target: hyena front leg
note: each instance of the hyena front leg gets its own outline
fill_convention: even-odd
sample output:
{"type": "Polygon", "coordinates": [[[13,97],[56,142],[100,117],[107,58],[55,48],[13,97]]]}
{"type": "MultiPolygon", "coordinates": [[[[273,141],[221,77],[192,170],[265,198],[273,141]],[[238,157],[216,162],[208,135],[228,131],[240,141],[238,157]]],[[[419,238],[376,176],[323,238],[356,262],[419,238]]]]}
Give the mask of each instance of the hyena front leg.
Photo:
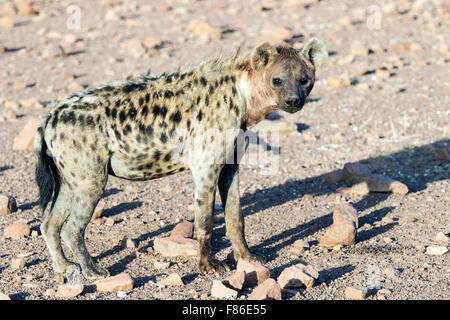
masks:
{"type": "Polygon", "coordinates": [[[264,257],[260,255],[254,254],[249,251],[247,243],[245,239],[245,234],[244,219],[240,205],[239,184],[239,164],[226,164],[222,169],[220,174],[218,183],[220,196],[224,207],[226,228],[226,234],[232,242],[234,259],[237,261],[242,258],[257,260],[262,262],[266,261],[264,257]]]}
{"type": "Polygon", "coordinates": [[[75,265],[68,261],[65,256],[62,249],[60,235],[62,226],[71,212],[73,196],[69,186],[66,183],[62,182],[58,192],[57,191],[55,202],[51,208],[49,213],[44,220],[40,227],[41,232],[49,250],[55,272],[64,273],[70,267],[75,265]]]}
{"type": "Polygon", "coordinates": [[[83,274],[86,279],[96,279],[109,276],[108,270],[94,263],[85,245],[84,237],[86,228],[99,201],[106,185],[107,175],[103,177],[98,177],[98,179],[86,179],[79,183],[80,187],[73,191],[73,202],[72,211],[62,232],[62,238],[72,252],[80,266],[83,274]]]}
{"type": "Polygon", "coordinates": [[[199,268],[201,273],[207,273],[224,272],[230,270],[226,264],[213,258],[212,247],[213,219],[213,210],[217,180],[220,172],[220,165],[209,165],[201,163],[198,163],[190,169],[193,175],[194,187],[195,217],[195,221],[194,225],[196,237],[199,244],[199,268]]]}

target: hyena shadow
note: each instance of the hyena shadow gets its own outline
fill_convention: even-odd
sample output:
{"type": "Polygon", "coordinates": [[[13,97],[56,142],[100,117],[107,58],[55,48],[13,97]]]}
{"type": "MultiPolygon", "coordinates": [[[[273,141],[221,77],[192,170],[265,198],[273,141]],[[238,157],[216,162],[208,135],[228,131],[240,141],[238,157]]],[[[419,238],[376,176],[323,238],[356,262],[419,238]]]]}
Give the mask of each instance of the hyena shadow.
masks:
{"type": "MultiPolygon", "coordinates": [[[[437,160],[434,150],[450,146],[450,139],[442,139],[433,143],[406,149],[387,155],[383,155],[360,160],[361,163],[367,164],[373,173],[385,175],[402,182],[408,186],[410,195],[426,189],[428,183],[450,179],[450,163],[437,160]]],[[[244,216],[248,216],[298,199],[307,194],[315,197],[335,193],[338,188],[345,185],[345,182],[329,184],[324,182],[325,174],[298,180],[291,180],[286,183],[250,193],[244,194],[241,198],[241,204],[244,216]]],[[[292,244],[297,240],[314,234],[332,224],[332,209],[331,212],[323,216],[312,219],[291,229],[284,230],[253,247],[255,251],[261,250],[269,253],[269,260],[273,260],[277,256],[277,252],[283,248],[292,244]]],[[[389,213],[393,211],[396,207],[390,206],[375,210],[370,209],[378,206],[392,195],[381,193],[371,193],[352,203],[358,213],[369,212],[359,216],[359,225],[370,224],[380,220],[389,213]]],[[[357,241],[366,241],[395,227],[398,223],[394,221],[377,228],[362,231],[357,234],[357,241]]]]}

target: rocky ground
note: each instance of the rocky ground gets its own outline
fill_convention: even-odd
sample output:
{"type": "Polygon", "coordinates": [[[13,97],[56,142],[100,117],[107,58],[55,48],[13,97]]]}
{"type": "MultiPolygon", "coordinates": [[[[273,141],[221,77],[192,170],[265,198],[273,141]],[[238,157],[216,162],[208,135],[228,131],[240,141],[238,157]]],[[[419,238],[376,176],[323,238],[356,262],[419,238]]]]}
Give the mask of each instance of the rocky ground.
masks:
{"type": "MultiPolygon", "coordinates": [[[[39,227],[44,217],[37,204],[37,188],[34,182],[34,157],[27,147],[27,132],[14,144],[15,138],[28,123],[46,114],[55,100],[87,87],[148,73],[155,74],[198,62],[209,56],[229,52],[238,47],[249,49],[262,41],[287,42],[300,49],[311,36],[322,38],[330,53],[330,66],[317,74],[316,84],[304,109],[296,114],[276,113],[267,125],[283,129],[278,139],[263,139],[272,148],[260,154],[274,157],[279,167],[274,173],[268,163],[242,164],[240,185],[247,240],[252,249],[269,257],[266,265],[271,279],[284,279],[288,268],[300,263],[313,267],[318,273],[313,284],[281,290],[281,299],[446,299],[450,299],[450,270],[448,246],[450,194],[448,153],[450,132],[449,101],[450,72],[449,63],[450,17],[448,3],[442,0],[350,1],[287,0],[283,1],[108,0],[94,1],[17,0],[0,2],[0,193],[14,198],[18,204],[0,212],[0,294],[9,299],[55,299],[58,286],[78,279],[55,275],[39,227]],[[324,179],[353,161],[366,165],[373,174],[398,180],[407,186],[408,194],[345,192],[346,183],[342,181],[327,183],[324,179]],[[329,248],[318,245],[333,221],[336,198],[346,200],[356,210],[358,221],[354,244],[329,248]],[[22,219],[17,231],[24,230],[26,236],[13,237],[11,224],[22,219]]],[[[233,270],[223,275],[203,275],[198,273],[196,259],[191,257],[166,258],[154,249],[154,238],[168,237],[175,225],[184,220],[192,221],[192,180],[189,172],[138,184],[110,177],[103,199],[104,209],[100,218],[93,221],[86,231],[87,246],[94,258],[114,275],[121,275],[124,286],[112,292],[79,277],[82,285],[67,294],[75,299],[216,299],[211,288],[235,273],[236,264],[231,264],[233,270]]],[[[218,201],[213,244],[218,258],[224,260],[231,251],[218,201]]],[[[247,299],[255,289],[247,287],[235,294],[233,299],[247,299]]],[[[265,282],[273,290],[280,281],[265,282]]],[[[12,199],[3,197],[3,205],[12,199]]]]}

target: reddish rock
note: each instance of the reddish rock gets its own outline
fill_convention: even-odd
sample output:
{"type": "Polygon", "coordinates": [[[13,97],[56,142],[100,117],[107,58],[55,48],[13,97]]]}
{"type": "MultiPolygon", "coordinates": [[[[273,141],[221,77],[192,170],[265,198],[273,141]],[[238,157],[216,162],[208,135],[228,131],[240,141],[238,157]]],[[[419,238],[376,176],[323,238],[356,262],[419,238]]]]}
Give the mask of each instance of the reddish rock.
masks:
{"type": "Polygon", "coordinates": [[[0,292],[0,300],[10,300],[12,299],[8,296],[10,295],[5,294],[0,292]]]}
{"type": "Polygon", "coordinates": [[[247,286],[252,287],[260,284],[270,277],[270,272],[268,268],[258,261],[254,260],[244,259],[240,259],[237,264],[236,270],[245,272],[245,280],[244,285],[247,286]]]}
{"type": "Polygon", "coordinates": [[[250,300],[281,300],[281,290],[280,286],[274,279],[270,278],[268,279],[267,279],[262,283],[256,287],[248,297],[247,299],[250,300]]]}
{"type": "Polygon", "coordinates": [[[155,238],[154,243],[154,250],[162,255],[166,257],[187,256],[196,256],[198,253],[198,243],[196,240],[185,238],[173,238],[169,237],[167,238],[155,238]]]}
{"type": "Polygon", "coordinates": [[[446,148],[441,148],[437,153],[437,159],[443,161],[450,162],[450,149],[446,148]]]}
{"type": "Polygon", "coordinates": [[[345,290],[345,297],[346,299],[355,300],[362,300],[367,296],[368,290],[368,288],[355,286],[356,287],[347,287],[345,290]]]}
{"type": "Polygon", "coordinates": [[[14,197],[0,194],[0,215],[6,215],[14,212],[17,211],[17,203],[14,197]]]}
{"type": "Polygon", "coordinates": [[[243,271],[235,271],[234,273],[223,281],[224,284],[233,289],[238,291],[242,290],[243,287],[245,282],[245,272],[243,271]]]}
{"type": "MultiPolygon", "coordinates": [[[[65,284],[61,284],[58,288],[54,295],[57,298],[65,298],[69,299],[74,298],[82,293],[84,289],[84,285],[82,284],[71,285],[65,284]]],[[[49,292],[45,291],[49,294],[53,294],[50,290],[49,292]]]]}
{"type": "Polygon", "coordinates": [[[335,208],[333,212],[333,224],[354,223],[355,227],[358,228],[358,221],[357,212],[355,208],[350,204],[344,201],[337,201],[336,205],[335,203],[335,208]]]}
{"type": "Polygon", "coordinates": [[[326,232],[324,236],[319,240],[319,246],[328,247],[334,247],[338,245],[352,245],[355,243],[356,231],[355,225],[350,223],[341,224],[337,225],[333,224],[326,232]]]}
{"type": "Polygon", "coordinates": [[[128,291],[133,290],[134,282],[130,275],[126,273],[122,273],[115,276],[99,280],[95,282],[98,291],[103,292],[109,292],[128,291]]]}
{"type": "Polygon", "coordinates": [[[404,184],[391,178],[373,174],[370,171],[365,165],[358,163],[348,163],[344,165],[343,174],[344,172],[345,182],[351,186],[356,185],[361,185],[361,188],[367,188],[371,192],[384,192],[405,195],[408,191],[408,187],[404,184]]]}
{"type": "Polygon", "coordinates": [[[40,124],[41,124],[42,120],[38,118],[33,118],[32,120],[31,118],[19,133],[14,139],[12,148],[14,149],[12,150],[33,150],[34,148],[33,144],[34,142],[34,137],[40,124]]]}
{"type": "Polygon", "coordinates": [[[327,87],[334,88],[341,88],[350,86],[351,82],[349,77],[344,75],[331,75],[327,77],[326,80],[327,87]]]}
{"type": "Polygon", "coordinates": [[[325,182],[328,183],[334,183],[342,181],[345,179],[344,175],[342,170],[338,170],[329,173],[325,175],[325,182]]]}
{"type": "Polygon", "coordinates": [[[24,268],[25,266],[25,259],[22,257],[18,257],[20,258],[15,258],[11,260],[11,264],[10,264],[13,269],[17,269],[19,270],[24,268]]]}
{"type": "Polygon", "coordinates": [[[159,285],[172,286],[183,286],[184,284],[179,274],[175,273],[172,273],[165,278],[159,281],[158,282],[159,285]]]}
{"type": "Polygon", "coordinates": [[[279,41],[287,40],[291,39],[294,35],[294,33],[288,29],[283,27],[282,27],[275,29],[271,34],[271,36],[274,40],[279,41]]]}
{"type": "Polygon", "coordinates": [[[311,266],[307,266],[300,263],[284,269],[281,273],[277,280],[281,288],[296,288],[305,286],[306,288],[310,288],[313,286],[314,282],[318,277],[318,271],[311,266]]]}
{"type": "Polygon", "coordinates": [[[217,28],[215,28],[208,24],[204,22],[198,20],[194,20],[187,26],[187,30],[198,37],[202,43],[207,43],[207,42],[220,39],[222,34],[222,30],[217,28]]]}
{"type": "Polygon", "coordinates": [[[139,39],[131,39],[125,41],[120,44],[120,48],[124,49],[128,54],[135,58],[141,58],[145,53],[145,49],[142,43],[139,39]]]}
{"type": "Polygon", "coordinates": [[[101,199],[97,205],[91,218],[91,222],[92,221],[101,217],[102,214],[105,207],[105,203],[103,199],[101,199]]]}
{"type": "Polygon", "coordinates": [[[191,238],[193,237],[194,229],[194,225],[192,222],[184,221],[177,224],[172,231],[170,235],[170,238],[191,238]]]}
{"type": "Polygon", "coordinates": [[[230,288],[225,285],[222,281],[218,280],[213,280],[211,291],[211,296],[217,298],[223,299],[236,298],[238,293],[237,291],[230,288]]]}
{"type": "Polygon", "coordinates": [[[4,17],[0,17],[0,27],[9,28],[13,28],[14,26],[14,18],[9,16],[2,16],[4,17]]]}
{"type": "Polygon", "coordinates": [[[16,239],[21,238],[25,236],[29,236],[31,231],[30,232],[30,228],[25,220],[18,220],[4,229],[4,234],[5,238],[14,238],[16,239]]]}

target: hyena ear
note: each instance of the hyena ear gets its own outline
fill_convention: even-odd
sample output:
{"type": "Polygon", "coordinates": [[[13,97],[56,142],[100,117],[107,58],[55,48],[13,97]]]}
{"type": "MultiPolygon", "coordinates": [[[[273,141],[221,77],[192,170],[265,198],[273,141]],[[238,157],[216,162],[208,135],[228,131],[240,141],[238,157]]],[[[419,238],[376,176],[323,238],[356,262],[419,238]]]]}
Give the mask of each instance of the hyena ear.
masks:
{"type": "Polygon", "coordinates": [[[258,72],[262,71],[269,63],[275,55],[276,51],[275,47],[267,42],[260,45],[253,50],[251,58],[251,65],[252,69],[258,72]]]}
{"type": "Polygon", "coordinates": [[[317,38],[311,38],[304,48],[301,52],[306,58],[308,60],[313,64],[315,69],[319,70],[326,66],[328,62],[328,53],[323,41],[317,38]]]}

